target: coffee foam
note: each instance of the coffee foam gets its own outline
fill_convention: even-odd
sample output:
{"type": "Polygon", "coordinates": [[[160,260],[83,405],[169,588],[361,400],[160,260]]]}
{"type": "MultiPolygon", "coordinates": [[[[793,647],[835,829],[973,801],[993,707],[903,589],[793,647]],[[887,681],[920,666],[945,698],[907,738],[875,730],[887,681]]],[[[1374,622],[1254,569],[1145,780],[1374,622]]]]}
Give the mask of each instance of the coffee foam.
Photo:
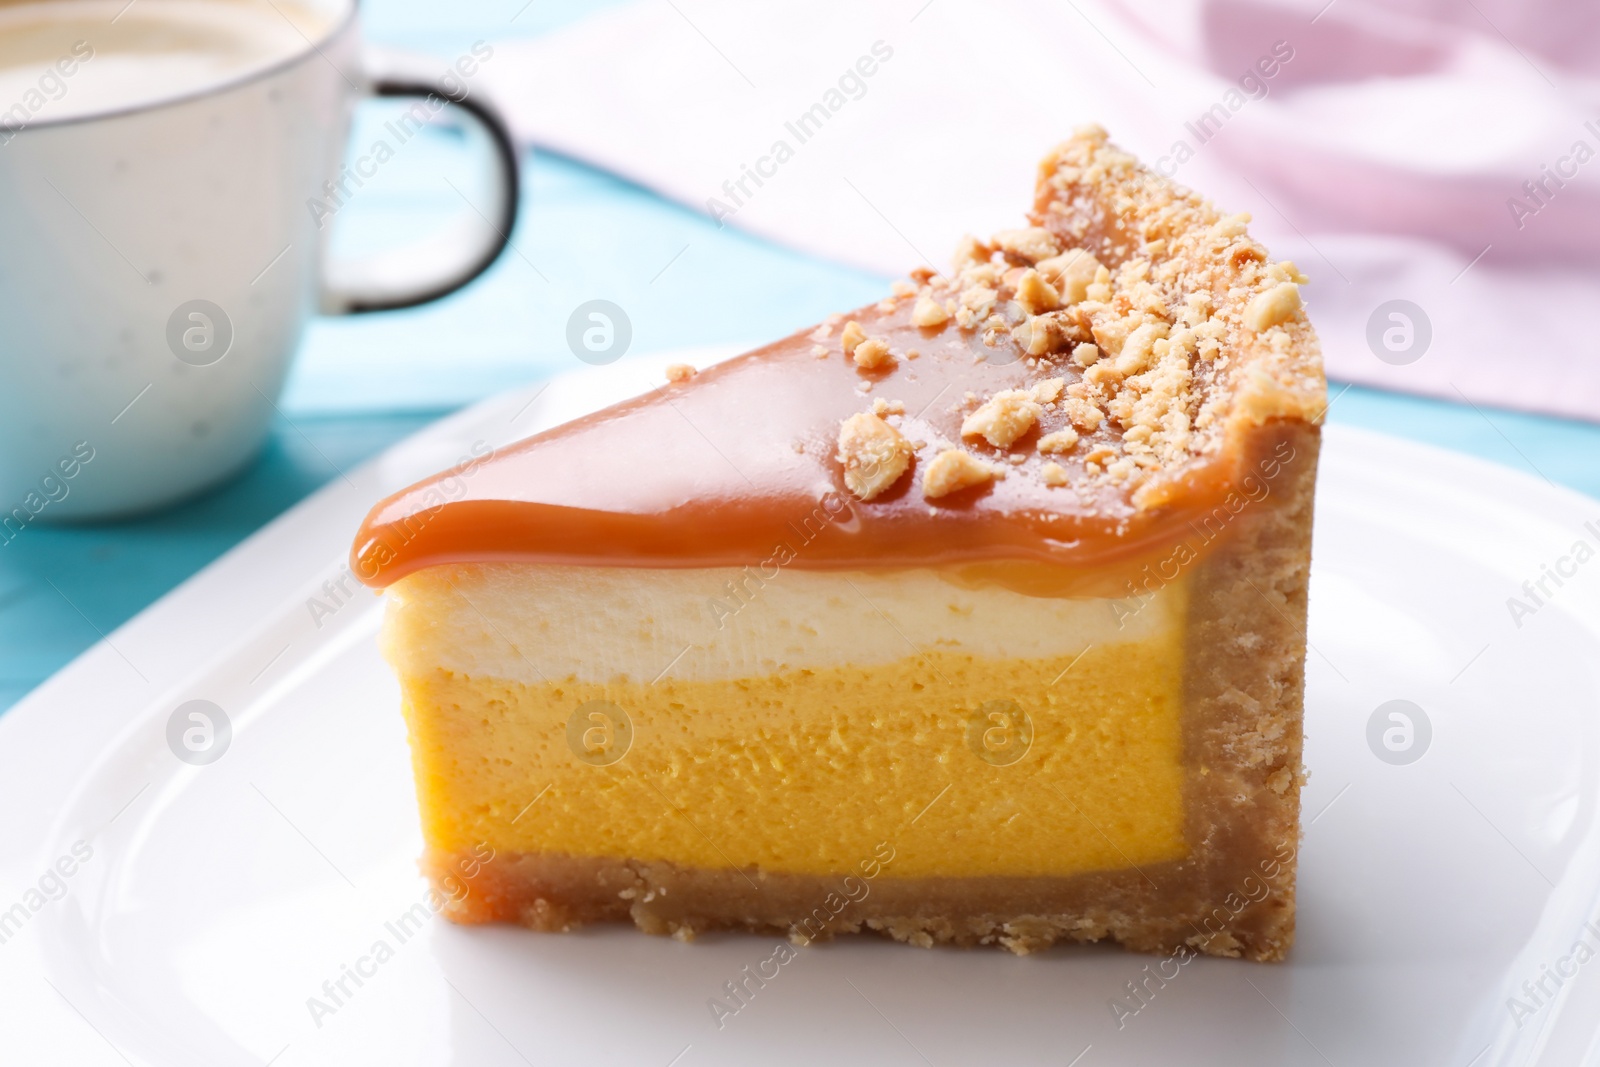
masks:
{"type": "Polygon", "coordinates": [[[207,91],[306,52],[329,33],[336,15],[284,0],[136,0],[50,0],[0,6],[0,128],[22,129],[39,124],[135,108],[207,91]]]}

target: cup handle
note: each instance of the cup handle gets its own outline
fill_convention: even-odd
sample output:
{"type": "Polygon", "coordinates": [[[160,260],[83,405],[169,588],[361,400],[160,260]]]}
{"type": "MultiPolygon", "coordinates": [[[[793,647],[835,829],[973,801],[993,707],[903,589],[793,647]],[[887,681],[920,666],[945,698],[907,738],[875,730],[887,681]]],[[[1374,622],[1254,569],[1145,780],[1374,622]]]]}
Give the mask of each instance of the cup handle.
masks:
{"type": "Polygon", "coordinates": [[[324,265],[320,311],[326,314],[345,314],[405,308],[435,300],[466,286],[488,268],[509,244],[519,205],[519,161],[506,124],[496,109],[460,86],[447,86],[444,77],[430,72],[439,62],[386,51],[369,56],[368,65],[383,68],[368,74],[367,91],[374,97],[414,97],[445,102],[481,131],[494,157],[486,204],[466,203],[456,223],[439,235],[381,255],[356,259],[329,258],[324,265]]]}

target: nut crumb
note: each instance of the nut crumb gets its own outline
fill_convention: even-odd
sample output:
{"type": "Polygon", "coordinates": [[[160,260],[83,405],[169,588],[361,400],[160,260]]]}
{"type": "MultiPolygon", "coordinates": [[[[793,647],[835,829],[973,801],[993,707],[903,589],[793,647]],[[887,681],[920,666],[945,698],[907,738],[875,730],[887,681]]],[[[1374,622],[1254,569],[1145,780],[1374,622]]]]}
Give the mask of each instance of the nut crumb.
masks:
{"type": "Polygon", "coordinates": [[[1061,248],[1059,239],[1048,230],[1038,227],[1002,231],[994,236],[994,243],[1003,251],[1031,264],[1057,255],[1061,248]]]}
{"type": "Polygon", "coordinates": [[[988,483],[995,479],[996,471],[991,465],[962,450],[953,448],[944,450],[929,463],[923,478],[923,495],[929,499],[936,499],[964,489],[988,483]]]}
{"type": "Polygon", "coordinates": [[[844,468],[844,478],[847,488],[862,501],[870,501],[889,488],[902,477],[911,464],[913,453],[911,446],[901,434],[875,414],[859,413],[842,421],[838,437],[838,457],[844,468]]]}
{"type": "Polygon", "coordinates": [[[873,400],[873,413],[881,417],[887,415],[904,415],[905,408],[903,402],[897,400],[893,401],[880,397],[873,400]]]}
{"type": "Polygon", "coordinates": [[[979,241],[973,235],[964,235],[958,243],[952,260],[954,268],[959,271],[969,265],[986,263],[992,254],[993,250],[990,246],[979,241]]]}
{"type": "Polygon", "coordinates": [[[1042,409],[1027,390],[1006,390],[997,393],[962,421],[961,436],[981,436],[997,448],[1007,448],[1034,426],[1042,409]]]}
{"type": "Polygon", "coordinates": [[[1070,306],[1086,299],[1089,286],[1095,282],[1102,267],[1098,260],[1086,250],[1081,248],[1071,250],[1037,263],[1037,270],[1058,292],[1061,304],[1070,306]]]}
{"type": "Polygon", "coordinates": [[[1070,480],[1066,469],[1056,462],[1047,462],[1041,468],[1041,478],[1048,487],[1060,487],[1068,485],[1070,480]]]}
{"type": "Polygon", "coordinates": [[[1244,212],[1225,217],[1213,224],[1209,231],[1211,236],[1225,241],[1237,236],[1245,234],[1247,223],[1251,221],[1251,216],[1248,212],[1244,212]]]}
{"type": "Polygon", "coordinates": [[[852,356],[857,346],[866,339],[866,333],[857,321],[851,320],[844,325],[841,335],[841,342],[845,355],[852,356]]]}
{"type": "Polygon", "coordinates": [[[1037,446],[1040,452],[1049,453],[1061,453],[1068,452],[1076,446],[1079,440],[1078,432],[1068,428],[1045,435],[1039,439],[1037,446]]]}
{"type": "Polygon", "coordinates": [[[881,338],[868,338],[855,345],[853,352],[853,359],[858,369],[875,370],[894,364],[895,360],[886,341],[881,338]]]}
{"type": "Polygon", "coordinates": [[[828,349],[825,345],[817,344],[812,347],[811,352],[814,357],[823,358],[828,355],[828,349]]]}
{"type": "Polygon", "coordinates": [[[1022,273],[1016,284],[1016,300],[1029,315],[1037,315],[1057,309],[1060,305],[1060,293],[1044,279],[1037,270],[1029,269],[1022,273]]]}
{"type": "Polygon", "coordinates": [[[1086,368],[1095,364],[1100,359],[1100,350],[1094,343],[1080,343],[1073,350],[1072,359],[1078,366],[1086,368]]]}
{"type": "Polygon", "coordinates": [[[1095,405],[1081,398],[1074,397],[1067,400],[1063,405],[1063,409],[1074,426],[1080,430],[1091,431],[1097,428],[1103,420],[1104,415],[1095,405]]]}
{"type": "Polygon", "coordinates": [[[1083,323],[1075,312],[1058,310],[1028,317],[1012,328],[1012,336],[1031,357],[1043,357],[1059,352],[1064,352],[1072,344],[1081,340],[1087,335],[1083,323]]]}
{"type": "Polygon", "coordinates": [[[913,325],[923,328],[941,327],[949,320],[950,315],[942,304],[928,296],[922,296],[917,301],[911,314],[911,321],[913,325]]]}
{"type": "Polygon", "coordinates": [[[1298,311],[1302,303],[1298,286],[1295,282],[1287,281],[1256,295],[1246,307],[1243,320],[1246,327],[1256,333],[1260,333],[1289,319],[1298,311]]]}
{"type": "Polygon", "coordinates": [[[1057,377],[1044,379],[1036,383],[1031,390],[1032,399],[1039,404],[1049,404],[1059,400],[1067,384],[1066,379],[1057,377]]]}
{"type": "Polygon", "coordinates": [[[975,284],[962,291],[959,298],[961,308],[970,311],[978,318],[986,317],[990,308],[999,295],[996,289],[986,285],[975,284]]]}
{"type": "Polygon", "coordinates": [[[674,383],[682,383],[687,381],[695,375],[695,368],[685,363],[672,363],[667,366],[665,371],[667,379],[674,383]]]}

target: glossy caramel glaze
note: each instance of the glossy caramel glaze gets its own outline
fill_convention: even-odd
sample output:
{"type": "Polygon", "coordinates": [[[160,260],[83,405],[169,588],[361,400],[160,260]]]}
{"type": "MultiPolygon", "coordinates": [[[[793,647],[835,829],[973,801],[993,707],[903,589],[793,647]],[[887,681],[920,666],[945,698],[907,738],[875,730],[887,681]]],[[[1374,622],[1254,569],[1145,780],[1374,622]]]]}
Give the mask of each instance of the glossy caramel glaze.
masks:
{"type": "MultiPolygon", "coordinates": [[[[356,575],[378,588],[431,564],[506,561],[648,567],[860,568],[938,566],[957,581],[998,582],[1039,595],[1125,595],[1157,581],[1217,543],[1243,508],[1265,497],[1284,466],[1297,461],[1292,431],[1320,420],[1326,396],[1317,343],[1298,296],[1305,278],[1292,263],[1272,263],[1243,223],[1146,169],[1087,126],[1049,153],[1040,167],[1030,228],[962,244],[952,276],[914,272],[920,287],[542,434],[420,483],[376,505],[351,550],[356,575]],[[987,435],[1007,448],[961,434],[963,419],[1001,391],[1065,379],[1034,394],[1038,422],[1018,437],[1023,419],[987,435]],[[965,450],[937,467],[936,489],[968,483],[975,455],[1005,476],[929,500],[922,482],[936,456],[948,448],[965,450]],[[841,423],[881,402],[884,422],[854,418],[848,428],[853,497],[839,456],[841,423]],[[1069,410],[1081,438],[1066,452],[1042,455],[1040,437],[1067,428],[1069,410]],[[883,365],[879,343],[848,355],[846,337],[886,342],[895,359],[883,365]]],[[[977,421],[1020,402],[1012,396],[977,421]]]]}
{"type": "Polygon", "coordinates": [[[1029,360],[1009,335],[959,327],[919,328],[909,322],[914,298],[905,296],[851,313],[870,336],[887,338],[897,362],[879,371],[860,370],[841,348],[841,325],[801,333],[707,369],[694,376],[508,446],[489,457],[430,478],[377,504],[364,522],[351,553],[355,572],[365,583],[380,588],[420,568],[451,562],[502,560],[645,567],[743,566],[765,562],[816,569],[976,563],[975,576],[1002,560],[1059,564],[1071,572],[1154,556],[1192,532],[1191,521],[1212,509],[1238,478],[1224,456],[1198,458],[1190,465],[1179,504],[1140,511],[1131,502],[1130,487],[1109,482],[1085,464],[1097,444],[1114,441],[1119,432],[1109,419],[1066,454],[1040,455],[1038,437],[1068,425],[1058,405],[1048,405],[1036,426],[1006,450],[960,434],[962,417],[991,394],[1058,376],[1075,383],[1083,372],[1069,360],[1029,360]],[[904,415],[885,417],[919,448],[912,470],[881,496],[863,503],[846,491],[835,445],[840,422],[882,400],[904,405],[904,415]],[[921,493],[921,470],[943,448],[960,446],[998,465],[1004,478],[931,501],[921,493]],[[1065,467],[1071,484],[1050,488],[1040,475],[1047,461],[1065,467]]]}

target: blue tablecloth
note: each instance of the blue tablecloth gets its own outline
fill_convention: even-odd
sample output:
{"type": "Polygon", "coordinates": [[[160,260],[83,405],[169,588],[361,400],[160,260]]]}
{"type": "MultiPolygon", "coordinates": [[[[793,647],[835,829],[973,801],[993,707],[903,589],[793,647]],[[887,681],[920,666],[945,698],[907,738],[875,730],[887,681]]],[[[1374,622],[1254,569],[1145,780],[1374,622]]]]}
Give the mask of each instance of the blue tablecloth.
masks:
{"type": "MultiPolygon", "coordinates": [[[[0,551],[0,710],[11,704],[90,645],[330,478],[447,412],[491,393],[580,366],[564,342],[567,318],[577,305],[594,297],[615,301],[632,319],[632,353],[687,346],[761,341],[883,295],[889,280],[803,256],[727,229],[628,183],[565,159],[535,153],[524,162],[524,204],[511,249],[473,286],[438,303],[406,311],[315,321],[308,331],[281,406],[284,414],[262,456],[235,482],[167,513],[136,521],[65,528],[33,528],[0,551]]],[[[1334,385],[1330,421],[1360,425],[1470,453],[1600,497],[1600,430],[1597,426],[1334,385]]],[[[440,131],[363,190],[336,222],[335,250],[370,251],[420,235],[463,206],[446,178],[459,186],[473,165],[448,131],[440,131]]],[[[464,10],[423,0],[377,0],[362,7],[369,39],[452,57],[476,40],[539,32],[601,5],[497,0],[464,10]]],[[[380,103],[367,105],[354,138],[385,116],[380,103]]]]}

